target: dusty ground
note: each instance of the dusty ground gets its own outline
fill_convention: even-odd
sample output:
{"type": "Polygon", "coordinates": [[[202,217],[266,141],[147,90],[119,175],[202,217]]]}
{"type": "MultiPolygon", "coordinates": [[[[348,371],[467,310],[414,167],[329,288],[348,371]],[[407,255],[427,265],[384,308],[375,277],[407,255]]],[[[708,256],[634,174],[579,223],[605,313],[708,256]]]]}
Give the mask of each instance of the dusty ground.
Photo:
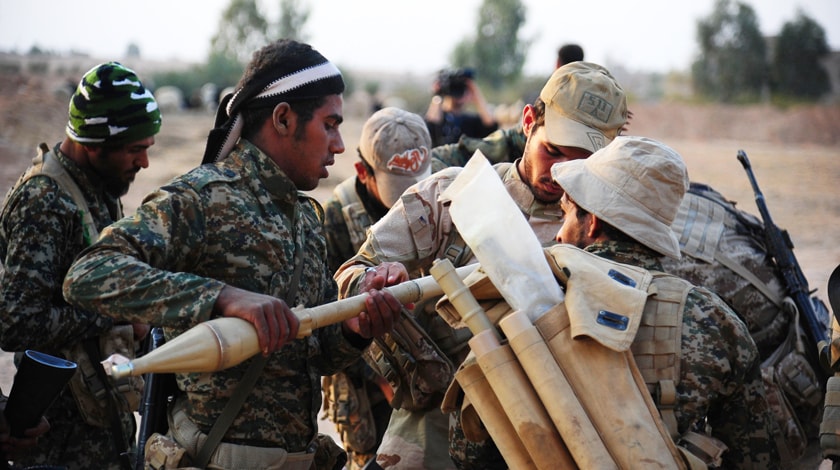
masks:
{"type": "MultiPolygon", "coordinates": [[[[840,264],[840,178],[840,106],[797,108],[783,112],[769,107],[732,108],[717,106],[692,107],[672,104],[645,105],[631,104],[634,115],[631,125],[632,133],[662,140],[678,151],[686,160],[692,180],[710,184],[747,211],[758,214],[749,180],[736,158],[736,150],[743,149],[748,155],[774,220],[778,226],[788,229],[795,246],[795,253],[810,284],[827,303],[826,284],[831,271],[840,264]]],[[[66,116],[66,99],[59,100],[30,85],[0,81],[0,194],[4,194],[31,159],[36,144],[42,140],[52,144],[61,139],[66,116]]],[[[152,151],[151,168],[141,172],[124,201],[126,212],[132,213],[144,195],[169,179],[195,166],[203,153],[203,140],[213,119],[209,113],[165,113],[163,128],[152,151]]],[[[364,117],[349,116],[342,129],[348,151],[338,157],[329,177],[312,195],[323,202],[329,196],[332,186],[351,174],[355,150],[364,117]]],[[[0,358],[0,387],[8,392],[13,372],[6,355],[0,358]]]]}

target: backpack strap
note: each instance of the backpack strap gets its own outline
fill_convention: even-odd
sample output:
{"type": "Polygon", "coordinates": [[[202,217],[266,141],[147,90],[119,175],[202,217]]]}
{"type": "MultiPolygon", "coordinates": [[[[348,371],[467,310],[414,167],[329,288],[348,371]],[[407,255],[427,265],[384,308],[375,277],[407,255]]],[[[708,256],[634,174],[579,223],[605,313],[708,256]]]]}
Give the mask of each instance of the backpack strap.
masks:
{"type": "Polygon", "coordinates": [[[748,218],[731,207],[731,203],[709,188],[692,183],[692,187],[682,201],[676,217],[672,225],[672,230],[678,235],[681,252],[709,263],[716,261],[747,281],[779,308],[782,308],[783,298],[778,295],[764,282],[753,273],[718,249],[726,224],[727,215],[731,216],[739,223],[749,229],[750,236],[754,236],[756,222],[748,218]]]}

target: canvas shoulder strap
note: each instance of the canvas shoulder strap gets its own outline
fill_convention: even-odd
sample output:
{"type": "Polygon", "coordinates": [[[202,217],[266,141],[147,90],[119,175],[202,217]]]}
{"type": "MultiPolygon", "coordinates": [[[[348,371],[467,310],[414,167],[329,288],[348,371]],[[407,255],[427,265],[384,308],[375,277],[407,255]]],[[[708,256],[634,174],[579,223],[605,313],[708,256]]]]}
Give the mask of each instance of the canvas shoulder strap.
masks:
{"type": "MultiPolygon", "coordinates": [[[[241,408],[254,386],[269,358],[258,354],[252,361],[234,392],[208,434],[207,438],[195,457],[196,467],[205,468],[210,461],[213,454],[241,408]]],[[[292,219],[293,223],[293,232],[296,245],[293,276],[288,289],[284,297],[287,302],[293,303],[296,298],[303,265],[303,253],[302,244],[298,239],[299,235],[295,229],[298,218],[298,209],[296,205],[292,219]]]]}
{"type": "Polygon", "coordinates": [[[672,437],[676,439],[678,435],[674,407],[676,396],[676,387],[679,383],[682,328],[682,320],[685,303],[688,292],[693,286],[682,279],[659,272],[653,272],[653,281],[650,288],[652,294],[645,305],[639,330],[631,347],[635,359],[643,378],[656,402],[662,417],[672,437]]]}
{"type": "Polygon", "coordinates": [[[35,176],[42,175],[50,177],[61,189],[69,194],[77,207],[82,221],[83,229],[83,236],[86,245],[89,245],[98,238],[99,233],[94,222],[88,205],[81,190],[63,166],[62,166],[57,157],[53,152],[45,143],[41,143],[38,148],[39,155],[36,159],[36,164],[31,172],[30,171],[20,183],[35,176]]]}

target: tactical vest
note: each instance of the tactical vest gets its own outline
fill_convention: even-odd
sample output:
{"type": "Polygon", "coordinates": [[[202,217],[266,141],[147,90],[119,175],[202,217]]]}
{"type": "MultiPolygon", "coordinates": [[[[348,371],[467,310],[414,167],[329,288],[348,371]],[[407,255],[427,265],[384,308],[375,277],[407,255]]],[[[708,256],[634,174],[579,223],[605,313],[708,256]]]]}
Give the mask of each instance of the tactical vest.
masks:
{"type": "Polygon", "coordinates": [[[353,250],[357,251],[365,241],[367,229],[373,224],[373,222],[355,188],[356,182],[356,178],[350,178],[335,186],[334,193],[342,207],[342,212],[349,235],[353,250]]]}
{"type": "Polygon", "coordinates": [[[675,443],[686,449],[709,465],[720,465],[722,456],[727,447],[716,439],[690,431],[683,434],[679,434],[674,409],[676,402],[676,388],[680,381],[680,359],[684,308],[688,293],[694,286],[685,280],[662,272],[652,271],[655,294],[651,296],[645,305],[640,326],[631,348],[635,361],[661,416],[662,420],[675,443]]]}

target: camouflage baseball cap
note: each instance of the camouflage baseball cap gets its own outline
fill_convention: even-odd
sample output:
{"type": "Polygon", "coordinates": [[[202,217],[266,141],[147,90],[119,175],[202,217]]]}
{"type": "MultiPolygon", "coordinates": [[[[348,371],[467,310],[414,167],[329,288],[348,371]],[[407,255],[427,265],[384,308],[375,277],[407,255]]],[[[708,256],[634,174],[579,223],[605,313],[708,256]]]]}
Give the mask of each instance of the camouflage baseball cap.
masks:
{"type": "Polygon", "coordinates": [[[540,97],[545,104],[545,126],[547,139],[554,145],[582,148],[594,152],[605,146],[616,137],[627,119],[626,94],[606,68],[590,62],[573,62],[556,69],[540,93],[540,97]]]}
{"type": "Polygon", "coordinates": [[[119,145],[143,139],[155,135],[161,128],[161,113],[151,92],[144,87],[134,71],[117,62],[108,62],[95,66],[83,76],[70,100],[69,109],[69,119],[66,129],[67,135],[76,142],[88,145],[119,145]]]}
{"type": "Polygon", "coordinates": [[[677,152],[664,144],[648,138],[618,136],[608,145],[586,159],[575,160],[552,165],[551,172],[553,178],[576,204],[635,240],[660,253],[678,260],[681,256],[678,240],[670,227],[674,220],[689,184],[687,170],[683,160],[677,152]]]}
{"type": "Polygon", "coordinates": [[[419,115],[393,107],[386,107],[373,114],[365,123],[360,138],[359,151],[362,158],[373,167],[376,184],[382,203],[390,208],[407,188],[431,174],[431,138],[424,120],[419,115]]]}

